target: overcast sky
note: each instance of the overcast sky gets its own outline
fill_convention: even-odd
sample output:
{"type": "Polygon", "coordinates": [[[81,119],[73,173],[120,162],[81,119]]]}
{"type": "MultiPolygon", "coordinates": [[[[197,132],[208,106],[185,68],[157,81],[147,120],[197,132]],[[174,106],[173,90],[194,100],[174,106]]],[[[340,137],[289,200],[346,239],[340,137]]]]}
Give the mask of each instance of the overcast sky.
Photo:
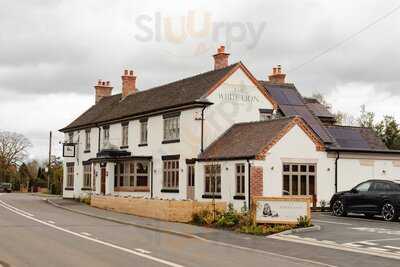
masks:
{"type": "Polygon", "coordinates": [[[225,43],[231,55],[230,62],[242,61],[258,79],[265,79],[274,65],[281,64],[287,73],[287,80],[294,83],[303,95],[310,95],[315,92],[322,92],[332,104],[334,109],[357,115],[362,104],[379,116],[386,114],[393,115],[400,120],[400,74],[400,2],[395,0],[379,1],[331,1],[327,0],[259,1],[202,1],[107,1],[42,0],[17,1],[0,0],[0,129],[19,132],[27,136],[34,145],[30,152],[30,158],[45,158],[48,152],[48,131],[55,131],[55,154],[60,154],[62,137],[57,131],[75,118],[94,103],[94,91],[93,86],[98,79],[110,80],[116,93],[120,92],[122,70],[128,68],[136,71],[138,89],[144,89],[209,70],[213,67],[211,56],[219,44],[225,43]]]}

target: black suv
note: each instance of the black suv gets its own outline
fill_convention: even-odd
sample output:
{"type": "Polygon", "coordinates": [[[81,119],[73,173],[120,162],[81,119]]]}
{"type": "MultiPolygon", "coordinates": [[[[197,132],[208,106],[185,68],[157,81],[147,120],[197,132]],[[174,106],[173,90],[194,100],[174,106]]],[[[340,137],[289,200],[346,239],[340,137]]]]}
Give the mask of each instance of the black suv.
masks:
{"type": "Polygon", "coordinates": [[[393,221],[398,219],[400,215],[400,183],[396,181],[380,180],[368,180],[358,185],[349,191],[339,192],[333,195],[330,204],[333,215],[338,216],[346,216],[348,212],[362,214],[366,215],[368,217],[372,217],[379,214],[383,216],[384,220],[389,221],[393,221]]]}

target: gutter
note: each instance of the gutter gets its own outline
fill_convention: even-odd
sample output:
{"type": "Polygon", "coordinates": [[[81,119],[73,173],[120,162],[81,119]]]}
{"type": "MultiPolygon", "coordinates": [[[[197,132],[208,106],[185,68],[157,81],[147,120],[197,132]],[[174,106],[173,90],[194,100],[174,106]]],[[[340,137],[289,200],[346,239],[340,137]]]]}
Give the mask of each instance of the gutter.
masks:
{"type": "Polygon", "coordinates": [[[356,149],[338,148],[331,148],[327,147],[326,150],[327,151],[340,152],[347,152],[352,153],[350,152],[357,153],[371,153],[380,154],[378,153],[387,154],[395,154],[400,155],[400,150],[394,150],[386,149],[388,150],[381,149],[377,149],[373,150],[369,149],[356,149]]]}

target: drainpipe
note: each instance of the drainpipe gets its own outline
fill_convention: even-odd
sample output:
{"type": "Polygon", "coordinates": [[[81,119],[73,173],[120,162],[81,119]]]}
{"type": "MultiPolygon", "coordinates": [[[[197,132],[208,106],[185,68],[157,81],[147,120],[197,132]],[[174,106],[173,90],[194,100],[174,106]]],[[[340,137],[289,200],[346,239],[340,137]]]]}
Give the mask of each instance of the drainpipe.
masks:
{"type": "Polygon", "coordinates": [[[339,151],[336,152],[337,155],[335,161],[335,193],[339,192],[338,191],[338,161],[340,157],[339,151]]]}
{"type": "Polygon", "coordinates": [[[201,115],[201,154],[204,150],[204,139],[203,141],[204,137],[204,112],[207,106],[205,106],[202,108],[201,115]]]}
{"type": "Polygon", "coordinates": [[[151,162],[151,175],[150,177],[151,181],[151,185],[150,189],[151,199],[153,198],[153,159],[151,162]]]}
{"type": "Polygon", "coordinates": [[[249,159],[247,159],[248,169],[248,209],[250,212],[251,204],[251,190],[250,185],[251,185],[250,181],[251,175],[250,171],[251,167],[251,163],[250,163],[249,159]]]}
{"type": "Polygon", "coordinates": [[[98,151],[99,153],[101,149],[100,146],[101,141],[100,143],[101,133],[101,127],[97,126],[98,130],[98,151]]]}

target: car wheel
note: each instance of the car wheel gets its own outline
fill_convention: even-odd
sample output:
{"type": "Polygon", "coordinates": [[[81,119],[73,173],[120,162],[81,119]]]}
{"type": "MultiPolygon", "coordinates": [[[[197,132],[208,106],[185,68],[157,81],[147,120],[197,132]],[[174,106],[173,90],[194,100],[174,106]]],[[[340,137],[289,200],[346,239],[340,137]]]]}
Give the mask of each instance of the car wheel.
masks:
{"type": "Polygon", "coordinates": [[[396,209],[392,203],[388,202],[386,202],[382,207],[382,211],[381,213],[385,221],[393,221],[397,220],[399,216],[397,212],[396,213],[396,209]]]}
{"type": "Polygon", "coordinates": [[[343,202],[340,200],[336,200],[332,206],[332,212],[334,216],[346,216],[346,213],[343,202]]]}

